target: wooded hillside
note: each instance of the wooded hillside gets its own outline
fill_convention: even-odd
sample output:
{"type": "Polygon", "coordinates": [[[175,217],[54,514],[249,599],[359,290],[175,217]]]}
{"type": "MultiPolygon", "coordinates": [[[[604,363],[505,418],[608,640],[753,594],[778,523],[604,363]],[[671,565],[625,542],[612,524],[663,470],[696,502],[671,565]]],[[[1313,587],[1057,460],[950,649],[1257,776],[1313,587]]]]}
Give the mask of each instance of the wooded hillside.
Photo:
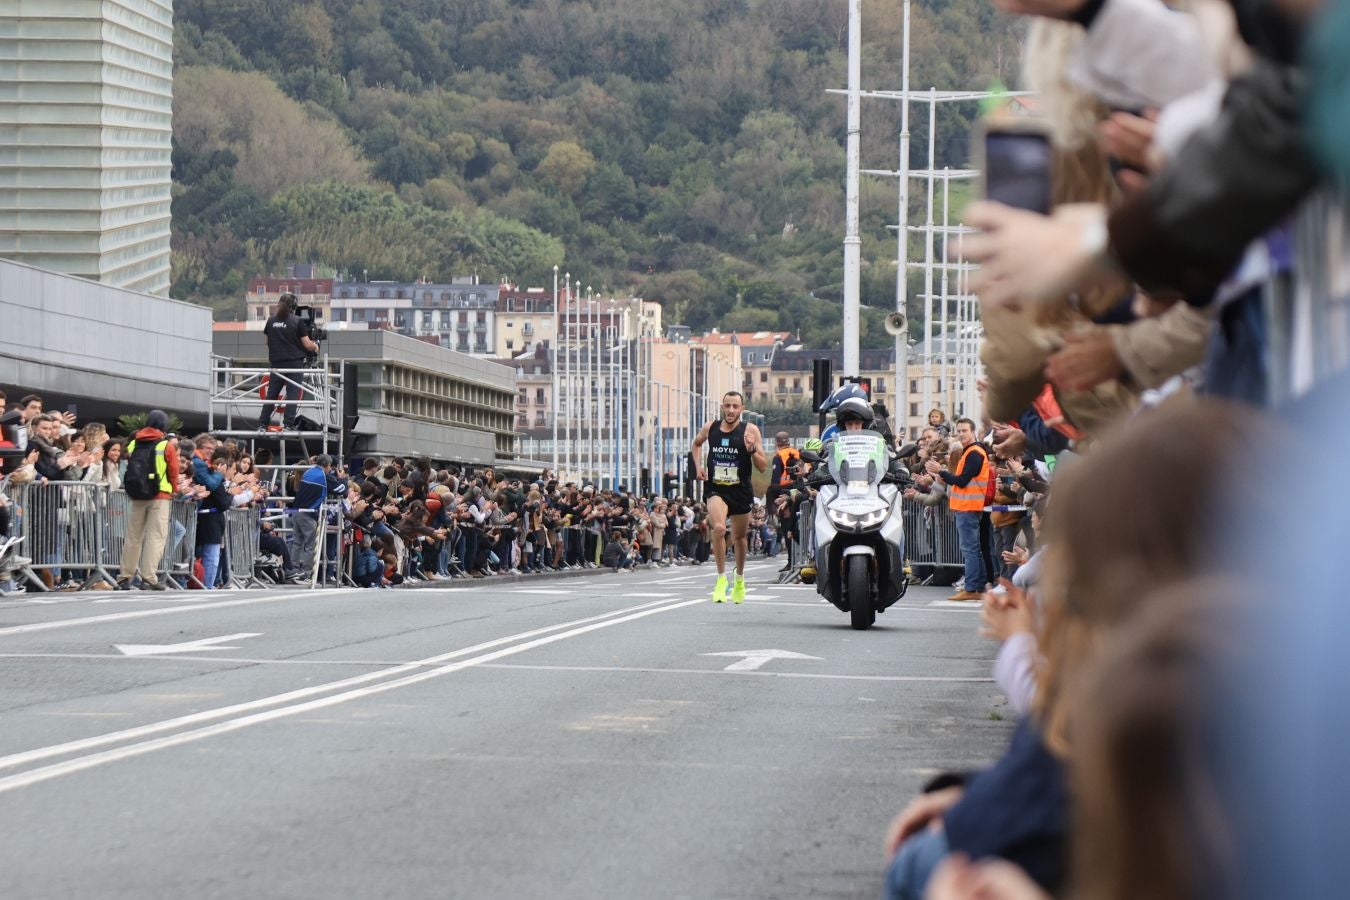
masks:
{"type": "MultiPolygon", "coordinates": [[[[528,284],[548,284],[556,262],[593,287],[640,294],[666,303],[666,320],[700,328],[799,330],[815,346],[837,342],[842,280],[844,103],[825,89],[845,86],[846,2],[836,0],[178,0],[175,102],[174,296],[213,304],[224,318],[239,316],[247,277],[309,260],[374,279],[442,278],[471,272],[528,284]]],[[[934,0],[913,5],[912,87],[973,88],[1016,81],[1018,34],[987,0],[934,0]]],[[[868,177],[863,185],[864,270],[865,342],[882,345],[881,314],[894,303],[895,182],[868,177]]],[[[900,0],[864,2],[865,87],[899,88],[900,0]]],[[[864,167],[895,168],[899,109],[871,100],[864,105],[864,167]]],[[[972,107],[940,109],[938,164],[963,165],[972,107]]],[[[912,109],[914,164],[926,167],[926,109],[912,109]]],[[[921,216],[923,191],[914,190],[911,216],[921,216]]]]}

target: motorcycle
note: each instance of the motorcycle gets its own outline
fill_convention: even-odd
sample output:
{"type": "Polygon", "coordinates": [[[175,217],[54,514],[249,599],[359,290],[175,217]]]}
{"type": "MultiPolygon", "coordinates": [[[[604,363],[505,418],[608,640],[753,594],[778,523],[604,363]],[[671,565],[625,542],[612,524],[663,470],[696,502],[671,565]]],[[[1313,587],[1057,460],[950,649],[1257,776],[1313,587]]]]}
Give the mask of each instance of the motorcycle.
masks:
{"type": "MultiPolygon", "coordinates": [[[[817,489],[814,512],[816,591],[850,616],[853,629],[864,630],[874,625],[875,617],[903,597],[909,584],[904,564],[904,531],[901,507],[901,489],[911,483],[908,470],[897,459],[889,460],[885,438],[873,431],[840,432],[823,447],[825,458],[815,452],[803,453],[803,458],[818,465],[807,483],[817,489]]],[[[900,449],[899,456],[909,456],[916,448],[911,444],[900,449]]]]}

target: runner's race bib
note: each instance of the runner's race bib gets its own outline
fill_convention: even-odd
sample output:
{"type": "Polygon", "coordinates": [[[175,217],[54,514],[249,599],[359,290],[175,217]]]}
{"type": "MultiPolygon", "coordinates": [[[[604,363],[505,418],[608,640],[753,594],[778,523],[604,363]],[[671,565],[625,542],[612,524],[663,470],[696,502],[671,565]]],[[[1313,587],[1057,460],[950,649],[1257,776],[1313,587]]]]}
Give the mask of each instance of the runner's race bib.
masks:
{"type": "Polygon", "coordinates": [[[713,481],[717,484],[727,486],[739,485],[739,475],[737,463],[714,463],[713,476],[713,481]]]}

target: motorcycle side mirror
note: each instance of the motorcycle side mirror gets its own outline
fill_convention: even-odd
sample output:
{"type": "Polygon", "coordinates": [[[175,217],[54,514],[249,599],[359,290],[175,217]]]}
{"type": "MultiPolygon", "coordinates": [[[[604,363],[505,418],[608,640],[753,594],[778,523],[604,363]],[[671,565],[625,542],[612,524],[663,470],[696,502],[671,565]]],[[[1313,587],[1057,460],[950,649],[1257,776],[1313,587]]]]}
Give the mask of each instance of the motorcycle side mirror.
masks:
{"type": "Polygon", "coordinates": [[[917,443],[911,442],[901,446],[897,452],[897,456],[901,458],[905,458],[913,455],[918,449],[917,443]]]}
{"type": "Polygon", "coordinates": [[[897,459],[891,462],[889,469],[889,474],[894,477],[899,478],[908,478],[910,475],[910,470],[897,459]]]}
{"type": "Polygon", "coordinates": [[[813,464],[821,462],[822,458],[818,452],[814,450],[802,450],[800,453],[801,458],[806,461],[813,464]]]}

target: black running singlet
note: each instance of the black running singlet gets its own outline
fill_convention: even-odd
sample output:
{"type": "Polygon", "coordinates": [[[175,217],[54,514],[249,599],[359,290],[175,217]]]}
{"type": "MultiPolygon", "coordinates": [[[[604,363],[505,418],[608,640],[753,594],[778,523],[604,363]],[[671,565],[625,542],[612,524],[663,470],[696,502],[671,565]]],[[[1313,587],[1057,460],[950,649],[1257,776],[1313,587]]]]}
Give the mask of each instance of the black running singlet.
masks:
{"type": "Polygon", "coordinates": [[[708,482],[715,490],[733,492],[740,488],[750,488],[752,457],[745,445],[744,438],[747,424],[743,418],[734,430],[726,432],[721,429],[722,419],[709,426],[708,477],[708,482]]]}

